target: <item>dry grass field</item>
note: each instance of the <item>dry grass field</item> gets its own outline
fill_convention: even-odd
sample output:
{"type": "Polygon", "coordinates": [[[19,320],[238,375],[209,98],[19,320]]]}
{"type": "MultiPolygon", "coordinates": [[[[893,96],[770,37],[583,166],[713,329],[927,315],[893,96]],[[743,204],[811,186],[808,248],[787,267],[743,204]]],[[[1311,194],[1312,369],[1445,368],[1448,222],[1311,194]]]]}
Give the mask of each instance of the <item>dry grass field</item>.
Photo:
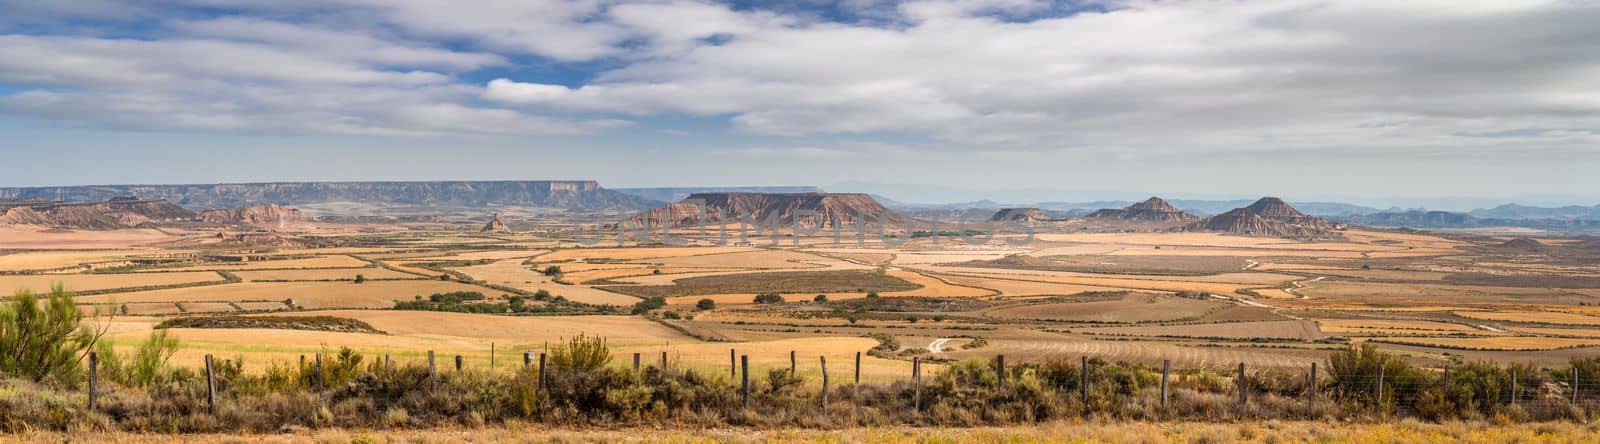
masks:
{"type": "Polygon", "coordinates": [[[1534,351],[1581,347],[1600,346],[1600,338],[1529,337],[1500,336],[1502,337],[1472,338],[1448,337],[1394,337],[1374,338],[1370,340],[1393,343],[1443,347],[1455,349],[1482,350],[1534,351]]]}
{"type": "Polygon", "coordinates": [[[371,281],[360,284],[348,282],[297,282],[243,283],[122,293],[110,295],[81,296],[76,299],[81,303],[188,302],[268,302],[292,299],[295,305],[313,309],[326,308],[390,308],[395,300],[409,300],[413,297],[455,291],[478,291],[491,296],[499,296],[492,289],[452,282],[429,280],[402,281],[371,281]]]}
{"type": "Polygon", "coordinates": [[[1339,319],[1335,320],[1318,320],[1320,331],[1331,334],[1350,333],[1368,335],[1420,334],[1493,334],[1493,332],[1465,325],[1441,322],[1405,320],[1363,319],[1339,319]]]}
{"type": "Polygon", "coordinates": [[[635,297],[598,289],[585,285],[568,285],[554,282],[553,278],[536,271],[522,264],[522,259],[506,259],[487,264],[456,268],[454,270],[490,284],[505,286],[531,292],[535,292],[542,289],[574,301],[592,304],[630,305],[640,300],[635,297]]]}
{"type": "Polygon", "coordinates": [[[1600,316],[1593,316],[1575,313],[1536,311],[1463,311],[1455,314],[1469,318],[1496,321],[1554,324],[1600,326],[1600,316]]]}
{"type": "Polygon", "coordinates": [[[1258,338],[1312,340],[1320,339],[1325,337],[1315,322],[1302,320],[1285,321],[1243,322],[1200,324],[1076,328],[1072,331],[1105,335],[1147,336],[1162,337],[1250,339],[1258,338]]]}
{"type": "Polygon", "coordinates": [[[245,262],[220,262],[182,267],[159,269],[163,271],[202,270],[252,270],[275,269],[342,268],[353,268],[369,266],[369,262],[356,259],[348,255],[329,255],[307,258],[295,258],[276,260],[261,260],[245,262]]]}
{"type": "Polygon", "coordinates": [[[316,281],[339,280],[353,280],[357,274],[369,279],[424,279],[425,277],[377,267],[367,267],[365,268],[342,268],[290,270],[240,271],[233,273],[246,281],[316,281]]]}
{"type": "Polygon", "coordinates": [[[207,282],[222,282],[226,279],[216,272],[198,271],[196,272],[104,274],[63,274],[41,275],[0,275],[0,290],[7,291],[26,288],[38,293],[49,291],[52,285],[58,284],[75,291],[89,291],[188,284],[207,282]]]}
{"type": "Polygon", "coordinates": [[[1078,321],[1116,323],[1163,321],[1197,318],[1225,306],[1225,303],[1152,294],[1132,293],[1115,300],[1095,300],[1091,301],[1032,304],[994,310],[986,312],[986,316],[1005,319],[1056,321],[1078,321]]]}

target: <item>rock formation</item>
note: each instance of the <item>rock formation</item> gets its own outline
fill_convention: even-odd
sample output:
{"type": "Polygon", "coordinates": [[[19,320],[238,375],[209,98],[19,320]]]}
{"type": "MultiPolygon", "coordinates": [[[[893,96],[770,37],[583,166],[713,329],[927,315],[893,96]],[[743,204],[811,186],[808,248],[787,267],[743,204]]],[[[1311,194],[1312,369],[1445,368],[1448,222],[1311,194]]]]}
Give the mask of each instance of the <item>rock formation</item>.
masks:
{"type": "Polygon", "coordinates": [[[694,193],[683,201],[654,209],[634,218],[633,222],[657,226],[666,223],[674,227],[696,226],[703,221],[708,224],[718,224],[725,220],[730,224],[737,224],[741,217],[761,224],[775,221],[783,227],[796,225],[809,228],[832,227],[835,221],[848,225],[857,224],[862,217],[870,223],[900,224],[905,221],[904,216],[889,210],[867,194],[855,193],[694,193]]]}
{"type": "Polygon", "coordinates": [[[1262,236],[1302,237],[1319,237],[1331,235],[1334,231],[1344,229],[1343,225],[1321,218],[1303,214],[1279,198],[1273,197],[1264,197],[1246,207],[1239,208],[1189,224],[1180,229],[1187,231],[1214,231],[1238,234],[1262,236]]]}
{"type": "Polygon", "coordinates": [[[199,219],[203,222],[218,224],[234,224],[265,225],[304,221],[310,219],[298,209],[273,204],[260,206],[240,208],[220,209],[202,211],[199,215],[199,219]]]}
{"type": "Polygon", "coordinates": [[[1096,219],[1113,219],[1135,221],[1166,222],[1187,222],[1199,220],[1200,218],[1182,211],[1158,197],[1151,197],[1145,201],[1120,209],[1102,209],[1090,214],[1087,218],[1096,219]]]}
{"type": "Polygon", "coordinates": [[[235,208],[274,204],[304,206],[310,204],[334,202],[350,202],[368,204],[390,204],[443,207],[479,208],[491,205],[552,208],[571,210],[596,210],[600,209],[639,210],[658,206],[660,202],[602,188],[596,181],[446,181],[424,182],[291,182],[236,184],[69,186],[59,187],[0,188],[0,200],[34,197],[81,202],[97,201],[117,196],[135,195],[155,199],[164,199],[189,208],[235,208]]]}
{"type": "Polygon", "coordinates": [[[498,217],[498,213],[495,213],[492,217],[480,230],[481,233],[510,233],[511,231],[509,227],[498,217]]]}
{"type": "Polygon", "coordinates": [[[65,203],[34,199],[0,201],[0,225],[31,225],[49,227],[92,230],[106,230],[137,227],[155,223],[188,221],[195,217],[194,213],[165,200],[155,199],[143,199],[125,196],[112,198],[104,202],[90,203],[65,203]]]}
{"type": "Polygon", "coordinates": [[[1052,217],[1039,208],[1003,208],[995,213],[990,219],[991,221],[1000,222],[1004,221],[1009,222],[1042,222],[1054,220],[1052,217]]]}
{"type": "Polygon", "coordinates": [[[1528,238],[1516,238],[1505,241],[1500,245],[1501,247],[1516,250],[1530,252],[1538,252],[1544,250],[1544,244],[1534,239],[1528,238]]]}

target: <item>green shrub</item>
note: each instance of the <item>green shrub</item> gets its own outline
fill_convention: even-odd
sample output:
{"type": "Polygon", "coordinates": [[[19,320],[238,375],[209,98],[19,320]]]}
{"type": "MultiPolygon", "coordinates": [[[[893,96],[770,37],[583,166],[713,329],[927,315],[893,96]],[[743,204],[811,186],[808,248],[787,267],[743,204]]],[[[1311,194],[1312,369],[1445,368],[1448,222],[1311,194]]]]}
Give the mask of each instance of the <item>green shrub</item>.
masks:
{"type": "Polygon", "coordinates": [[[716,304],[714,300],[707,298],[706,299],[702,299],[697,302],[696,307],[701,310],[710,310],[715,308],[716,304]]]}
{"type": "Polygon", "coordinates": [[[779,293],[767,292],[756,294],[753,302],[759,304],[779,304],[784,302],[784,298],[779,293]]]}
{"type": "Polygon", "coordinates": [[[73,387],[83,379],[81,360],[100,337],[96,332],[82,323],[85,314],[73,303],[73,296],[58,284],[53,286],[43,303],[30,289],[17,290],[9,303],[0,307],[0,374],[36,382],[50,381],[73,387]]]}

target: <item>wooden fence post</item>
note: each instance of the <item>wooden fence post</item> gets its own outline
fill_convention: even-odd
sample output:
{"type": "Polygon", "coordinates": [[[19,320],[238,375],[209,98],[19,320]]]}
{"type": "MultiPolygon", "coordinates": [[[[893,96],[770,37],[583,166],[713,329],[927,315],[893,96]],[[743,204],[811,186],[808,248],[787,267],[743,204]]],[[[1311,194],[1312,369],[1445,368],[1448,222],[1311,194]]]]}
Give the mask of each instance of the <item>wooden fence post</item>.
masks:
{"type": "Polygon", "coordinates": [[[1449,383],[1449,378],[1450,368],[1446,365],[1442,370],[1442,374],[1440,380],[1440,389],[1448,393],[1449,383]]]}
{"type": "Polygon", "coordinates": [[[523,354],[523,361],[525,369],[530,368],[532,364],[532,351],[525,351],[523,354]]]}
{"type": "Polygon", "coordinates": [[[1161,408],[1166,409],[1168,402],[1168,383],[1170,371],[1170,360],[1163,360],[1162,377],[1160,385],[1160,404],[1161,408]]]}
{"type": "Polygon", "coordinates": [[[543,392],[546,388],[547,380],[546,367],[547,353],[540,353],[539,358],[538,370],[539,372],[536,390],[539,392],[543,392]]]}
{"type": "Polygon", "coordinates": [[[921,388],[920,370],[921,362],[920,357],[913,357],[913,364],[912,375],[914,390],[914,410],[920,412],[921,388]]]}
{"type": "Polygon", "coordinates": [[[463,369],[463,355],[455,355],[455,369],[459,374],[463,369]]]}
{"type": "Polygon", "coordinates": [[[660,369],[663,373],[667,370],[668,364],[668,351],[661,351],[660,369]]]}
{"type": "Polygon", "coordinates": [[[428,369],[428,374],[431,380],[436,378],[435,352],[432,350],[427,351],[428,369]]]}
{"type": "MultiPolygon", "coordinates": [[[[1573,404],[1578,404],[1578,366],[1573,366],[1573,404]]],[[[90,355],[90,363],[93,363],[94,359],[94,355],[90,355]]]]}
{"type": "Polygon", "coordinates": [[[1087,406],[1089,399],[1090,373],[1087,356],[1081,356],[1081,379],[1080,383],[1081,395],[1081,401],[1087,406]]]}
{"type": "Polygon", "coordinates": [[[641,368],[641,353],[635,352],[633,355],[633,371],[638,372],[641,368]]]}
{"type": "Polygon", "coordinates": [[[1517,372],[1515,368],[1510,368],[1510,380],[1511,384],[1510,389],[1510,404],[1514,406],[1517,405],[1518,399],[1518,393],[1517,372]]]}
{"type": "Polygon", "coordinates": [[[821,398],[823,410],[825,414],[829,398],[829,377],[827,369],[826,360],[826,356],[820,356],[820,367],[822,374],[822,394],[821,398]]]}
{"type": "Polygon", "coordinates": [[[1317,368],[1318,364],[1312,361],[1311,366],[1309,380],[1309,386],[1308,407],[1314,408],[1318,391],[1317,374],[1317,368]]]}
{"type": "Polygon", "coordinates": [[[496,360],[495,361],[496,355],[496,350],[495,343],[491,342],[490,368],[492,369],[495,368],[496,360]]]}
{"type": "Polygon", "coordinates": [[[1246,407],[1248,400],[1248,383],[1246,373],[1246,368],[1245,363],[1241,362],[1238,366],[1238,379],[1239,403],[1241,408],[1246,407]]]}
{"type": "Polygon", "coordinates": [[[1385,366],[1382,364],[1378,364],[1377,371],[1375,393],[1375,401],[1381,410],[1383,403],[1383,392],[1384,386],[1385,366]]]}
{"type": "Polygon", "coordinates": [[[215,415],[217,410],[216,405],[215,382],[213,366],[213,355],[207,354],[204,359],[205,363],[205,368],[207,380],[208,398],[208,410],[211,415],[215,415]]]}
{"type": "Polygon", "coordinates": [[[1003,355],[997,355],[996,358],[998,384],[1000,388],[1004,388],[1006,383],[1006,375],[1005,360],[1003,355]]]}
{"type": "MultiPolygon", "coordinates": [[[[99,385],[99,356],[94,355],[94,351],[90,351],[90,412],[93,412],[95,401],[99,401],[99,393],[96,393],[96,385],[99,385]]],[[[1575,393],[1572,399],[1578,399],[1575,393]]],[[[1574,376],[1579,372],[1573,371],[1574,376]]],[[[1574,377],[1573,382],[1576,382],[1576,377],[1574,377]]]]}
{"type": "Polygon", "coordinates": [[[854,383],[859,386],[861,377],[861,352],[857,351],[855,355],[854,370],[854,383]]]}
{"type": "Polygon", "coordinates": [[[318,398],[318,402],[319,406],[325,406],[325,402],[323,397],[324,385],[323,357],[320,352],[315,355],[315,381],[318,398]]]}
{"type": "Polygon", "coordinates": [[[385,353],[384,358],[384,370],[393,370],[392,360],[390,354],[385,353]]]}
{"type": "Polygon", "coordinates": [[[790,358],[791,364],[789,373],[791,377],[797,377],[797,370],[796,351],[791,350],[790,354],[790,358]]]}
{"type": "Polygon", "coordinates": [[[738,365],[735,348],[730,348],[729,352],[730,364],[730,379],[736,379],[738,374],[738,365]]]}
{"type": "Polygon", "coordinates": [[[741,401],[742,407],[748,409],[749,405],[750,387],[750,380],[748,359],[747,355],[740,355],[741,377],[741,401]]]}

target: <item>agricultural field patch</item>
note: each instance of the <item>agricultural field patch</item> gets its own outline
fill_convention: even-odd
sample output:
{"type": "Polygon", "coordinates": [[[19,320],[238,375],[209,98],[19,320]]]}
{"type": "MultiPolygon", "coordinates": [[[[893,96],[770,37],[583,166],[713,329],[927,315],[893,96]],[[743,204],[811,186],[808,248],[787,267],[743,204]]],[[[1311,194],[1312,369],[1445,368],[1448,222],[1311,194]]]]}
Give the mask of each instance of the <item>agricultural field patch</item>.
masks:
{"type": "Polygon", "coordinates": [[[1129,293],[1110,300],[1088,300],[1084,301],[1039,303],[998,309],[985,312],[987,316],[1004,319],[1117,323],[1164,321],[1199,318],[1213,311],[1226,307],[1225,303],[1153,294],[1129,293]]]}
{"type": "Polygon", "coordinates": [[[1600,346],[1600,338],[1531,337],[1519,336],[1501,336],[1497,337],[1474,337],[1470,338],[1454,337],[1393,337],[1371,338],[1370,341],[1398,344],[1416,345],[1454,349],[1500,351],[1523,351],[1552,350],[1581,347],[1600,346]]]}
{"type": "Polygon", "coordinates": [[[224,282],[225,278],[215,272],[199,271],[195,272],[100,274],[2,275],[0,275],[0,291],[9,291],[19,289],[29,289],[37,293],[48,292],[53,284],[61,284],[69,291],[80,292],[145,287],[153,287],[214,282],[224,282]]]}
{"type": "Polygon", "coordinates": [[[1074,328],[1073,332],[1090,333],[1104,335],[1165,337],[1176,338],[1205,338],[1250,339],[1263,338],[1293,340],[1317,340],[1325,337],[1314,321],[1298,320],[1287,321],[1235,322],[1200,324],[1134,326],[1074,328]]]}
{"type": "Polygon", "coordinates": [[[484,281],[489,284],[514,288],[529,292],[535,292],[542,289],[576,302],[591,304],[606,304],[624,306],[638,302],[638,298],[608,291],[597,289],[587,285],[565,284],[554,282],[553,278],[523,265],[521,259],[506,259],[487,264],[456,268],[452,270],[465,274],[473,279],[484,281]]]}
{"type": "Polygon", "coordinates": [[[1600,316],[1593,316],[1575,313],[1540,311],[1465,311],[1456,313],[1457,315],[1469,318],[1496,321],[1554,324],[1600,326],[1600,316]]]}
{"type": "Polygon", "coordinates": [[[633,286],[601,286],[597,288],[640,297],[671,297],[736,293],[756,293],[765,292],[814,294],[827,293],[872,291],[887,292],[918,289],[916,285],[888,274],[865,270],[850,270],[846,271],[813,271],[752,273],[684,278],[673,281],[675,285],[633,286]]]}
{"type": "Polygon", "coordinates": [[[149,271],[217,270],[247,270],[282,269],[339,268],[356,268],[368,266],[369,262],[357,259],[347,255],[329,255],[306,258],[301,258],[274,260],[259,260],[244,262],[215,262],[189,266],[172,268],[163,268],[149,271]]]}
{"type": "Polygon", "coordinates": [[[481,287],[452,282],[431,280],[402,281],[371,281],[360,284],[348,282],[300,282],[242,283],[122,293],[111,295],[81,296],[76,299],[81,303],[104,303],[113,301],[121,303],[148,302],[186,303],[199,302],[273,302],[293,299],[295,306],[310,308],[390,308],[395,300],[409,300],[413,297],[456,291],[479,291],[491,296],[498,296],[494,291],[481,287]]]}
{"type": "Polygon", "coordinates": [[[1332,334],[1349,333],[1366,335],[1405,334],[1484,334],[1489,332],[1481,329],[1459,324],[1430,321],[1407,320],[1367,319],[1345,319],[1333,320],[1317,320],[1321,331],[1332,334]]]}
{"type": "Polygon", "coordinates": [[[376,267],[367,267],[363,268],[329,269],[283,270],[247,271],[232,272],[245,281],[314,281],[353,280],[355,276],[360,275],[369,280],[378,279],[427,279],[427,277],[376,267]]]}

